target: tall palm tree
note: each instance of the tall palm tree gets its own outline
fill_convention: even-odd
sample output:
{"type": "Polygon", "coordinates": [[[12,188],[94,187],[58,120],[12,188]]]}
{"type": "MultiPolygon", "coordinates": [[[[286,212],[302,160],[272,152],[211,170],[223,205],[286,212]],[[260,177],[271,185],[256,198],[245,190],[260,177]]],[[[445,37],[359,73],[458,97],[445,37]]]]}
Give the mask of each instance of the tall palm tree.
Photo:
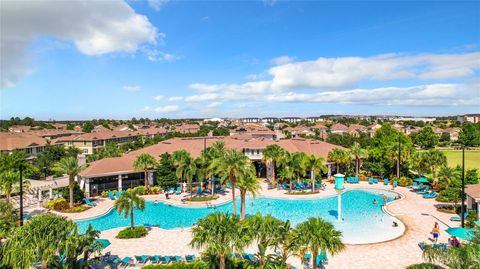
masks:
{"type": "Polygon", "coordinates": [[[336,172],[339,173],[339,168],[340,164],[346,164],[348,159],[349,162],[349,157],[346,151],[336,148],[333,149],[333,150],[328,153],[328,160],[332,161],[336,163],[336,172]]]}
{"type": "Polygon", "coordinates": [[[312,253],[313,263],[313,269],[317,268],[316,262],[318,254],[322,251],[328,251],[332,255],[333,255],[345,249],[345,246],[342,241],[342,233],[336,230],[332,224],[319,218],[309,218],[308,220],[298,225],[294,231],[293,239],[298,246],[302,247],[302,246],[312,253]]]}
{"type": "Polygon", "coordinates": [[[453,168],[452,168],[445,165],[439,168],[438,177],[445,185],[445,187],[448,187],[454,179],[456,179],[460,177],[460,175],[459,171],[453,168]]]}
{"type": "Polygon", "coordinates": [[[78,162],[76,157],[70,157],[72,156],[63,158],[56,163],[54,165],[52,169],[52,170],[65,174],[67,174],[69,178],[69,206],[73,208],[73,192],[74,184],[76,184],[75,179],[75,177],[86,167],[82,166],[78,166],[78,162]]]}
{"type": "Polygon", "coordinates": [[[0,190],[6,195],[7,201],[10,201],[11,194],[13,191],[15,184],[18,184],[19,179],[19,175],[18,173],[11,170],[6,170],[8,171],[1,172],[0,175],[0,190]]]}
{"type": "Polygon", "coordinates": [[[289,185],[290,193],[292,190],[292,181],[294,177],[295,179],[295,173],[293,167],[289,166],[284,166],[279,175],[282,179],[285,179],[289,180],[289,185]]]}
{"type": "Polygon", "coordinates": [[[426,163],[429,167],[429,169],[432,173],[432,176],[435,183],[437,182],[436,174],[437,168],[443,166],[447,164],[447,160],[446,157],[444,153],[436,149],[432,149],[426,152],[425,153],[426,163]]]}
{"type": "Polygon", "coordinates": [[[237,180],[237,186],[239,187],[241,203],[240,208],[240,218],[242,221],[245,217],[246,205],[245,207],[246,196],[247,192],[251,194],[254,198],[258,194],[261,187],[255,174],[255,169],[252,164],[249,164],[245,170],[244,173],[240,174],[237,180]]]}
{"type": "Polygon", "coordinates": [[[235,191],[236,181],[238,177],[242,175],[247,174],[249,169],[251,169],[251,165],[250,161],[247,156],[240,152],[232,149],[227,149],[220,157],[213,160],[211,164],[211,167],[215,174],[219,175],[224,181],[229,180],[232,190],[232,198],[233,214],[236,215],[236,206],[235,191]]]}
{"type": "Polygon", "coordinates": [[[282,243],[279,239],[281,239],[282,234],[281,233],[283,228],[285,224],[284,222],[270,215],[264,217],[259,212],[253,216],[251,216],[245,219],[244,224],[247,228],[249,232],[252,239],[257,243],[258,247],[258,251],[257,255],[259,259],[258,268],[262,269],[265,267],[267,258],[269,258],[266,253],[266,250],[270,247],[275,247],[282,243]]]}
{"type": "Polygon", "coordinates": [[[291,167],[296,178],[298,183],[300,181],[300,177],[305,175],[306,173],[309,160],[309,156],[302,152],[296,152],[292,153],[287,153],[284,158],[279,161],[281,162],[279,162],[283,170],[287,167],[291,167]]]}
{"type": "Polygon", "coordinates": [[[276,184],[276,165],[278,161],[284,157],[285,157],[285,150],[279,146],[275,144],[271,145],[268,145],[263,151],[263,161],[265,162],[269,161],[271,162],[273,171],[272,172],[273,180],[272,184],[276,184]]]}
{"type": "Polygon", "coordinates": [[[157,162],[155,158],[151,155],[147,153],[141,153],[135,160],[133,166],[136,172],[137,171],[143,171],[144,173],[144,185],[146,189],[148,186],[148,170],[156,166],[157,162]]]}
{"type": "Polygon", "coordinates": [[[358,176],[360,167],[361,159],[365,158],[367,154],[365,150],[360,147],[358,143],[356,143],[349,149],[349,153],[351,156],[355,161],[355,172],[357,178],[358,176]]]}
{"type": "MultiPolygon", "coordinates": [[[[197,172],[197,167],[195,161],[191,156],[190,153],[184,150],[178,150],[180,151],[175,151],[173,154],[174,164],[176,168],[176,176],[182,180],[180,181],[186,181],[191,185],[194,176],[197,172]]],[[[191,191],[193,191],[193,188],[190,188],[191,191]]]]}
{"type": "Polygon", "coordinates": [[[276,248],[280,247],[281,251],[281,264],[286,266],[286,262],[288,258],[292,253],[294,249],[294,244],[292,241],[293,237],[292,239],[293,230],[292,228],[289,220],[287,220],[283,222],[283,226],[282,224],[277,231],[277,236],[278,244],[274,247],[276,248]]]}
{"type": "Polygon", "coordinates": [[[246,229],[241,223],[237,216],[228,214],[228,213],[217,212],[208,215],[198,221],[196,226],[192,230],[192,239],[189,246],[199,249],[204,249],[205,252],[209,253],[213,253],[218,256],[220,269],[226,269],[225,260],[232,252],[240,252],[251,242],[246,229]]]}
{"type": "Polygon", "coordinates": [[[309,156],[307,164],[309,170],[310,170],[312,186],[312,192],[314,192],[315,182],[317,172],[318,173],[323,172],[323,173],[327,172],[327,168],[325,164],[324,159],[320,157],[318,158],[313,155],[309,156]]]}
{"type": "Polygon", "coordinates": [[[131,228],[134,228],[134,210],[137,209],[144,211],[145,207],[145,200],[140,196],[142,191],[140,188],[134,188],[132,189],[128,189],[120,195],[120,197],[115,201],[114,206],[115,209],[119,214],[122,213],[124,214],[124,218],[127,218],[130,214],[131,228]]]}

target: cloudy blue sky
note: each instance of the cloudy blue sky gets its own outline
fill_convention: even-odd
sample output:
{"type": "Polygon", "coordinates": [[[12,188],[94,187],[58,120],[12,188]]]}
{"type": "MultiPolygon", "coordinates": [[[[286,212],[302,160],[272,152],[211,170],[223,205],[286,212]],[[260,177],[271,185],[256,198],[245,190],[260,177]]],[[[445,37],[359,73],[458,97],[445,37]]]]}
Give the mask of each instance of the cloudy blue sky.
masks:
{"type": "Polygon", "coordinates": [[[314,116],[324,114],[366,114],[445,115],[480,112],[480,2],[408,1],[171,1],[160,0],[139,1],[1,1],[1,62],[0,119],[15,116],[28,116],[40,119],[72,119],[149,117],[154,118],[278,116],[314,116]]]}

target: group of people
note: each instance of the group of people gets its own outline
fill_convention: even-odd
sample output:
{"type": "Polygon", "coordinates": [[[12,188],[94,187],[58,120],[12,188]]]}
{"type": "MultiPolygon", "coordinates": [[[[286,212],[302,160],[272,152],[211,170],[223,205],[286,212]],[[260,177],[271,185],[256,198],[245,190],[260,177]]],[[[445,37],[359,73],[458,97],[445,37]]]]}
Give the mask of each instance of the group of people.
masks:
{"type": "MultiPolygon", "coordinates": [[[[438,239],[440,235],[440,228],[438,222],[436,222],[435,221],[434,226],[431,232],[433,238],[432,239],[433,242],[436,243],[438,242],[438,239]]],[[[449,245],[453,247],[458,247],[460,246],[460,242],[456,236],[451,236],[448,240],[449,245]]]]}

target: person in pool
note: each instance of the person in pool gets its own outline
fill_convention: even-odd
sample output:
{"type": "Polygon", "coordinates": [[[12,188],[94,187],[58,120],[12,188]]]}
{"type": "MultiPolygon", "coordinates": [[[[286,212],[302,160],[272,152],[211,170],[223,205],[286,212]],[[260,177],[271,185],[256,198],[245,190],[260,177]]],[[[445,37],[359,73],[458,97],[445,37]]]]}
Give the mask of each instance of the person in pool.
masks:
{"type": "Polygon", "coordinates": [[[436,243],[437,243],[440,232],[438,223],[436,221],[435,223],[431,233],[433,237],[433,241],[436,243]]]}
{"type": "Polygon", "coordinates": [[[387,197],[384,193],[383,197],[383,201],[385,205],[387,202],[387,197]]]}
{"type": "Polygon", "coordinates": [[[155,200],[154,203],[156,206],[158,204],[158,200],[155,200]]]}
{"type": "Polygon", "coordinates": [[[377,204],[377,200],[375,198],[373,201],[374,206],[375,205],[377,204]]]}

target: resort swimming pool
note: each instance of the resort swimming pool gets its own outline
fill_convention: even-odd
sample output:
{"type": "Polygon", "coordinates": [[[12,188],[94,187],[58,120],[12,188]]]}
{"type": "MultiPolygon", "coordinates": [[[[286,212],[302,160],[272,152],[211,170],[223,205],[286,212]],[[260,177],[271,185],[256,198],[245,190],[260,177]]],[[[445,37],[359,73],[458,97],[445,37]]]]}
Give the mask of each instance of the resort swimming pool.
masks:
{"type": "MultiPolygon", "coordinates": [[[[293,226],[312,217],[320,217],[327,220],[336,226],[343,234],[343,241],[347,243],[370,243],[388,240],[395,238],[402,234],[405,228],[401,222],[382,211],[383,201],[383,193],[387,196],[389,201],[393,200],[396,194],[392,192],[380,190],[349,190],[342,194],[342,216],[345,221],[337,222],[337,214],[338,200],[337,196],[315,199],[276,199],[261,197],[246,200],[247,215],[258,213],[265,215],[269,214],[283,220],[290,220],[293,226]],[[399,227],[392,227],[393,221],[398,223],[399,227]],[[378,200],[378,204],[372,204],[374,199],[378,200]]],[[[135,210],[135,225],[151,224],[164,229],[189,228],[200,218],[214,211],[231,211],[231,203],[220,205],[215,208],[192,208],[173,206],[162,203],[147,202],[144,212],[135,210]]],[[[119,227],[129,226],[130,218],[126,219],[113,210],[107,214],[96,218],[78,221],[77,222],[81,231],[85,231],[90,223],[96,229],[102,231],[119,227]]]]}

